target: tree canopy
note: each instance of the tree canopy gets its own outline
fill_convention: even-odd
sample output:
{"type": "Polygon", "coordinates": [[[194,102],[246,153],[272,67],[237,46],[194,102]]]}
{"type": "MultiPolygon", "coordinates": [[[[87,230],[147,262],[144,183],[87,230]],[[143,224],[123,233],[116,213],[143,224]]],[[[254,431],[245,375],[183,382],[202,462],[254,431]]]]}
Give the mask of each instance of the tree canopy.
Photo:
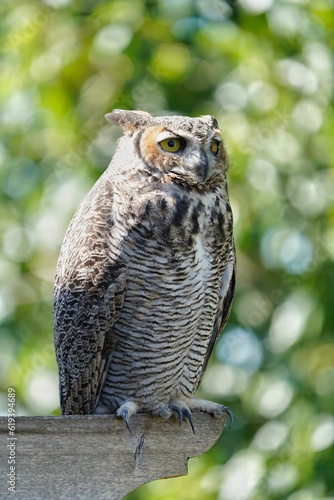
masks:
{"type": "Polygon", "coordinates": [[[211,114],[218,118],[230,157],[229,188],[234,218],[238,264],[237,289],[230,320],[216,347],[200,391],[200,396],[227,404],[235,413],[235,424],[208,454],[191,462],[189,477],[153,482],[128,495],[129,500],[151,499],[218,500],[320,500],[334,498],[334,419],[333,415],[334,387],[334,260],[333,158],[334,154],[333,79],[333,0],[243,0],[227,2],[220,0],[82,0],[4,0],[1,5],[0,170],[1,181],[0,322],[0,409],[6,415],[8,387],[15,387],[19,415],[59,414],[58,379],[52,336],[52,292],[55,267],[64,232],[80,201],[109,163],[119,132],[105,121],[104,114],[115,108],[140,109],[156,114],[176,113],[192,116],[211,114]]]}

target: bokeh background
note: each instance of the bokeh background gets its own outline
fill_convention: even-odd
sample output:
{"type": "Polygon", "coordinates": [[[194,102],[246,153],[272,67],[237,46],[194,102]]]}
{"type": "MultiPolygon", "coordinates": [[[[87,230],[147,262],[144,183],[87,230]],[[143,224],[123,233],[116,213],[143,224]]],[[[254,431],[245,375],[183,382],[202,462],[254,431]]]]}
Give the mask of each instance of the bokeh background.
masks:
{"type": "Polygon", "coordinates": [[[141,109],[157,114],[176,113],[189,115],[212,114],[218,117],[230,156],[229,185],[234,216],[238,264],[237,290],[230,321],[216,348],[199,395],[227,404],[235,413],[235,424],[205,456],[190,461],[188,477],[154,482],[127,496],[128,500],[185,499],[255,500],[270,499],[307,500],[334,499],[333,411],[334,391],[334,209],[333,158],[334,154],[333,79],[333,0],[243,0],[232,2],[217,0],[117,0],[113,1],[75,0],[2,0],[1,7],[0,109],[1,113],[0,169],[1,183],[0,322],[0,409],[6,415],[8,386],[16,388],[19,415],[59,414],[57,371],[52,340],[52,292],[55,267],[64,232],[78,204],[109,163],[119,132],[104,121],[104,114],[114,108],[141,109]]]}

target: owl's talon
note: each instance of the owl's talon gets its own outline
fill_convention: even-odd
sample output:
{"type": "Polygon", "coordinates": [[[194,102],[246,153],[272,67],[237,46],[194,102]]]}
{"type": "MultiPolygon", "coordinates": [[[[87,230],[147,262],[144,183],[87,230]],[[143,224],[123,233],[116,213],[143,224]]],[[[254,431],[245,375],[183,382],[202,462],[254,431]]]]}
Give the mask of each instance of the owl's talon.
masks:
{"type": "Polygon", "coordinates": [[[179,420],[180,425],[181,425],[184,418],[188,420],[192,430],[193,434],[195,434],[194,426],[193,423],[191,413],[187,407],[185,406],[180,407],[174,404],[169,404],[169,408],[178,414],[179,420]]]}
{"type": "Polygon", "coordinates": [[[131,431],[129,424],[129,421],[132,415],[133,415],[137,412],[139,408],[137,404],[131,401],[127,401],[120,406],[117,411],[117,416],[123,418],[130,433],[131,431]]]}
{"type": "Polygon", "coordinates": [[[184,408],[183,410],[183,414],[187,419],[188,420],[192,430],[193,434],[195,434],[195,431],[192,419],[191,413],[188,408],[184,408]]]}
{"type": "Polygon", "coordinates": [[[121,417],[124,420],[129,431],[130,433],[131,431],[129,424],[129,413],[127,409],[122,409],[122,410],[117,412],[117,416],[121,417]]]}
{"type": "Polygon", "coordinates": [[[234,417],[233,413],[227,406],[205,400],[193,399],[189,401],[188,405],[191,412],[202,412],[207,413],[212,415],[216,418],[221,418],[224,413],[228,415],[230,419],[229,430],[232,426],[234,421],[234,417]]]}
{"type": "Polygon", "coordinates": [[[230,424],[228,428],[228,430],[230,430],[234,422],[234,415],[232,411],[226,406],[222,405],[222,412],[227,414],[229,416],[230,420],[230,424]]]}
{"type": "Polygon", "coordinates": [[[181,409],[177,406],[175,405],[169,405],[169,408],[177,414],[179,418],[179,425],[181,426],[183,419],[183,413],[181,409]]]}

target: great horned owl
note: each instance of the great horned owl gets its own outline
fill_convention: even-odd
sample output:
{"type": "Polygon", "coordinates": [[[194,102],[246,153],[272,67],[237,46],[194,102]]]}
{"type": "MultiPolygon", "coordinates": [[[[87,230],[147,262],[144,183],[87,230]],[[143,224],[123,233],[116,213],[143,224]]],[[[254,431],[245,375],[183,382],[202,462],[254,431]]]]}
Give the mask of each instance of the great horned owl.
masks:
{"type": "Polygon", "coordinates": [[[153,117],[147,112],[116,110],[106,116],[107,120],[122,127],[124,134],[119,141],[110,165],[83,201],[69,226],[62,246],[56,273],[54,301],[54,321],[55,345],[60,377],[60,397],[63,414],[117,413],[128,425],[130,416],[138,412],[149,412],[167,419],[173,414],[191,421],[191,412],[202,411],[218,416],[226,412],[232,417],[230,410],[225,406],[193,398],[205,370],[214,345],[228,318],[234,293],[235,273],[235,254],[232,231],[233,223],[226,182],[227,158],[216,119],[209,115],[196,118],[180,116],[153,117]]]}

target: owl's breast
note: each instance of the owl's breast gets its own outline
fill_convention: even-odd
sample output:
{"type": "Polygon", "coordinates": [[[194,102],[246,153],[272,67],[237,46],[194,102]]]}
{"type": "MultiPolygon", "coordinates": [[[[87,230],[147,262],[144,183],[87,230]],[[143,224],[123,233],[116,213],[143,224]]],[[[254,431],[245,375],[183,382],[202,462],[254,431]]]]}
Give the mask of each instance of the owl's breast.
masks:
{"type": "MultiPolygon", "coordinates": [[[[227,265],[226,257],[231,245],[232,231],[232,216],[223,189],[202,195],[180,191],[164,193],[158,192],[143,200],[140,218],[132,217],[133,223],[124,242],[124,253],[127,257],[129,278],[128,289],[134,296],[134,300],[138,302],[144,301],[154,314],[160,315],[166,304],[170,305],[171,318],[173,309],[180,309],[180,298],[184,293],[188,305],[192,304],[192,310],[199,314],[206,313],[201,309],[208,306],[206,297],[212,298],[212,304],[217,305],[217,296],[211,297],[211,288],[217,295],[221,284],[221,277],[227,265]],[[152,302],[148,297],[153,297],[152,302]]],[[[189,307],[184,311],[180,314],[188,314],[189,307]]],[[[169,318],[169,323],[173,320],[169,318]]]]}
{"type": "Polygon", "coordinates": [[[122,398],[126,391],[146,402],[148,406],[157,398],[180,391],[187,397],[191,397],[196,389],[211,335],[221,286],[221,277],[226,266],[224,255],[224,234],[226,206],[222,196],[215,193],[206,198],[174,195],[151,197],[147,202],[142,218],[132,225],[124,244],[124,252],[128,260],[128,273],[126,295],[121,315],[114,327],[118,342],[108,376],[107,384],[112,392],[122,398]]]}
{"type": "Polygon", "coordinates": [[[167,191],[159,190],[141,194],[139,192],[133,204],[126,207],[123,214],[134,242],[140,247],[148,241],[157,247],[161,245],[173,255],[176,251],[196,250],[198,239],[202,241],[204,246],[215,248],[226,236],[232,229],[232,217],[225,189],[220,186],[211,192],[200,193],[178,188],[167,191]]]}

